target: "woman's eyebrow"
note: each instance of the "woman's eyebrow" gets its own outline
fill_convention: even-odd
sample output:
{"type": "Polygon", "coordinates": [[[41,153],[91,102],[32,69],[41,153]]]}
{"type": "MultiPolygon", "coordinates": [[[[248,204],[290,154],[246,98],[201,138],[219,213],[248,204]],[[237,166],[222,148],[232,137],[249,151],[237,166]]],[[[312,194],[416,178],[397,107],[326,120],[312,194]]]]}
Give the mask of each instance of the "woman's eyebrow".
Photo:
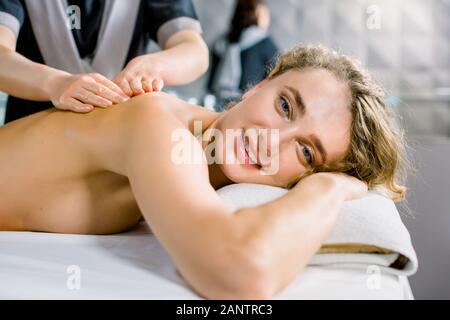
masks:
{"type": "Polygon", "coordinates": [[[303,102],[303,100],[298,90],[297,89],[290,86],[285,86],[286,89],[294,96],[294,100],[297,107],[301,116],[305,114],[306,110],[306,108],[303,102]]]}
{"type": "Polygon", "coordinates": [[[314,145],[316,150],[318,150],[321,155],[322,161],[322,163],[326,162],[327,157],[327,153],[322,144],[321,141],[316,135],[313,134],[309,136],[310,140],[312,141],[314,145]]]}

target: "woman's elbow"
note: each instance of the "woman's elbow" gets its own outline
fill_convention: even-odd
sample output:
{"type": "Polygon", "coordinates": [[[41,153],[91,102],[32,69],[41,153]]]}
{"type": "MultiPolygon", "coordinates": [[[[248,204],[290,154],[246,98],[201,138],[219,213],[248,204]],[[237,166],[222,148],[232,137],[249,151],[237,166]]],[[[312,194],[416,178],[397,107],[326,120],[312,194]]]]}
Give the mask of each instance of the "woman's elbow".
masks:
{"type": "Polygon", "coordinates": [[[267,300],[272,298],[275,293],[273,281],[271,281],[272,275],[270,274],[265,274],[265,276],[250,275],[246,281],[243,281],[236,291],[231,293],[231,299],[240,300],[267,300]]]}
{"type": "MultiPolygon", "coordinates": [[[[200,295],[207,299],[220,300],[264,300],[271,299],[275,293],[272,283],[267,279],[270,279],[270,275],[266,278],[253,274],[245,276],[245,279],[237,284],[230,286],[230,283],[224,283],[223,276],[216,280],[216,284],[205,290],[199,291],[200,295]]],[[[234,269],[232,273],[238,272],[240,271],[234,269]]]]}
{"type": "Polygon", "coordinates": [[[202,295],[208,299],[258,300],[262,300],[271,299],[277,291],[277,286],[275,274],[270,266],[268,259],[257,251],[247,252],[241,250],[238,254],[232,254],[228,257],[226,262],[229,266],[224,271],[216,273],[215,285],[203,291],[202,295]]]}

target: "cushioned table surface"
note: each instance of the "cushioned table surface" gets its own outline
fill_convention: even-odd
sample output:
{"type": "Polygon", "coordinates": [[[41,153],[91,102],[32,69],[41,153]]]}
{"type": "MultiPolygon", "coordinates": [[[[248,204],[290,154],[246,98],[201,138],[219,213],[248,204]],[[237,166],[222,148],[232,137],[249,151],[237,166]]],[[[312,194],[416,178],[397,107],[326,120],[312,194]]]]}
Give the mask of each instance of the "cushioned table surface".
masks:
{"type": "MultiPolygon", "coordinates": [[[[176,271],[175,267],[167,253],[149,230],[146,224],[142,222],[135,228],[129,232],[113,235],[101,236],[56,234],[32,232],[0,232],[0,299],[201,299],[186,284],[176,271]],[[72,286],[79,282],[79,289],[72,286]]],[[[273,298],[278,299],[413,299],[406,277],[385,273],[373,274],[369,266],[362,268],[329,265],[327,266],[309,266],[289,285],[273,298]]]]}

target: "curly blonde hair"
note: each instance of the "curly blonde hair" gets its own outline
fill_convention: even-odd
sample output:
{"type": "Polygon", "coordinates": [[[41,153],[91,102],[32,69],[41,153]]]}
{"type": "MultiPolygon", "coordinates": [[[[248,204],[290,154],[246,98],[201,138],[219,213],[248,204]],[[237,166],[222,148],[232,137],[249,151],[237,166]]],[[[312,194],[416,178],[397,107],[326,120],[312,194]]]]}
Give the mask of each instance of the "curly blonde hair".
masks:
{"type": "MultiPolygon", "coordinates": [[[[405,199],[406,189],[404,183],[406,176],[407,159],[406,154],[406,145],[403,132],[398,125],[393,111],[384,103],[384,92],[359,65],[356,61],[344,55],[320,45],[299,45],[280,55],[266,77],[272,79],[292,69],[299,70],[309,68],[325,69],[335,75],[337,79],[347,84],[351,94],[351,100],[349,104],[352,114],[352,121],[350,147],[345,158],[341,161],[316,167],[310,169],[307,174],[322,171],[336,171],[346,173],[367,182],[369,188],[382,188],[395,202],[405,199]]],[[[287,187],[292,187],[302,177],[299,177],[287,187]]]]}

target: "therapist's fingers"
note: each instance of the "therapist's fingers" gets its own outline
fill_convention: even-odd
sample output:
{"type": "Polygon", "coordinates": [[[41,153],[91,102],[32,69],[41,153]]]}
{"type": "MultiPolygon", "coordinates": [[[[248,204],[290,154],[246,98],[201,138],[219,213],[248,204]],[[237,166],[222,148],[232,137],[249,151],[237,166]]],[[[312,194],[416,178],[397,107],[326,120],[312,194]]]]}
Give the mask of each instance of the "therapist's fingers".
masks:
{"type": "Polygon", "coordinates": [[[145,93],[144,88],[143,90],[142,82],[140,78],[134,78],[130,80],[129,83],[130,86],[133,91],[133,95],[139,95],[145,93]]]}
{"type": "Polygon", "coordinates": [[[161,91],[164,85],[164,83],[162,79],[160,78],[155,78],[152,83],[153,91],[161,91]]]}
{"type": "Polygon", "coordinates": [[[127,101],[129,98],[124,94],[120,95],[108,88],[108,87],[97,82],[89,82],[83,84],[83,88],[89,91],[114,103],[119,103],[127,101]]]}
{"type": "Polygon", "coordinates": [[[133,91],[131,88],[129,83],[125,78],[119,77],[114,80],[115,82],[128,97],[134,96],[133,95],[133,91]]]}
{"type": "Polygon", "coordinates": [[[161,91],[163,86],[163,82],[162,79],[158,78],[148,77],[144,77],[142,80],[142,87],[145,92],[156,92],[161,91]]]}
{"type": "Polygon", "coordinates": [[[141,82],[142,83],[142,87],[145,92],[151,92],[153,91],[152,82],[153,79],[149,78],[143,78],[141,82]]]}
{"type": "Polygon", "coordinates": [[[86,113],[91,111],[95,108],[93,106],[89,104],[85,104],[73,98],[65,98],[65,99],[61,101],[61,102],[56,108],[63,110],[70,110],[75,112],[86,113]]]}
{"type": "Polygon", "coordinates": [[[91,73],[92,78],[94,79],[101,84],[105,86],[110,90],[113,91],[120,96],[121,96],[125,99],[129,98],[127,96],[122,89],[122,88],[117,85],[117,84],[98,73],[91,73]]]}
{"type": "Polygon", "coordinates": [[[83,88],[75,93],[73,97],[74,98],[86,104],[90,104],[98,107],[102,107],[104,108],[108,107],[112,105],[112,102],[109,100],[95,94],[83,88]]]}

